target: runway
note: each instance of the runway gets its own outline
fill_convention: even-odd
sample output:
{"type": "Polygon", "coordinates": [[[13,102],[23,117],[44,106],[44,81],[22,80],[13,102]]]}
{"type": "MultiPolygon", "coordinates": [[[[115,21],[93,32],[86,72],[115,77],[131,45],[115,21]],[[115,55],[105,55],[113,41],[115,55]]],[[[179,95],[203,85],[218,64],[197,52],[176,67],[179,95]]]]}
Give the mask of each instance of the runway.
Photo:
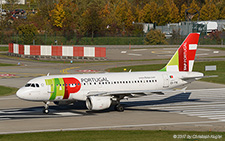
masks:
{"type": "MultiPolygon", "coordinates": [[[[19,99],[14,95],[10,96],[0,97],[0,134],[19,133],[53,131],[86,130],[92,130],[127,129],[132,130],[136,129],[141,130],[180,130],[203,131],[225,131],[225,112],[224,108],[225,104],[225,86],[223,85],[198,81],[191,84],[186,92],[168,93],[164,95],[151,95],[133,99],[123,100],[122,103],[125,107],[125,112],[117,112],[113,110],[113,107],[107,110],[95,112],[87,112],[87,110],[84,103],[78,103],[74,105],[58,107],[52,103],[50,105],[50,114],[46,115],[42,113],[43,103],[24,101],[19,99]]],[[[80,63],[72,64],[41,62],[13,59],[0,58],[2,63],[10,63],[17,64],[19,60],[22,66],[17,66],[1,67],[1,73],[15,74],[9,77],[2,77],[0,80],[0,85],[16,87],[21,87],[29,80],[35,77],[48,74],[46,73],[55,74],[80,73],[91,72],[95,73],[102,72],[107,68],[134,65],[166,63],[170,57],[162,54],[157,53],[156,49],[152,50],[140,49],[126,50],[126,55],[121,55],[121,51],[125,49],[113,49],[108,55],[113,60],[119,59],[124,60],[149,59],[148,52],[152,53],[149,61],[135,61],[80,63]],[[135,55],[127,55],[130,53],[137,54],[135,55]],[[164,60],[157,60],[157,58],[161,58],[164,60]]],[[[200,50],[199,54],[209,53],[211,56],[215,55],[211,50],[200,50]]],[[[202,60],[207,59],[212,60],[217,58],[204,58],[204,55],[200,55],[197,59],[202,60]]],[[[164,50],[167,54],[172,55],[175,50],[164,50]]],[[[215,54],[222,56],[224,55],[224,51],[220,51],[221,54],[215,54]]]]}

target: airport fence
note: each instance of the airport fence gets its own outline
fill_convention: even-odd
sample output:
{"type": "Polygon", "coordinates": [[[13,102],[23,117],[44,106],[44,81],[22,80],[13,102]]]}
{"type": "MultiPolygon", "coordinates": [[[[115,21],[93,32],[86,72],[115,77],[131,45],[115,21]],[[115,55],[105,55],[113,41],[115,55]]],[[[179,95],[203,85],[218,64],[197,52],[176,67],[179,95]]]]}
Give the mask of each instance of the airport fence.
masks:
{"type": "Polygon", "coordinates": [[[64,59],[99,59],[97,60],[105,59],[106,57],[106,48],[104,47],[88,47],[68,46],[64,46],[44,45],[23,45],[11,43],[9,45],[9,52],[8,50],[9,55],[22,57],[37,58],[42,59],[40,58],[45,58],[64,59]]]}

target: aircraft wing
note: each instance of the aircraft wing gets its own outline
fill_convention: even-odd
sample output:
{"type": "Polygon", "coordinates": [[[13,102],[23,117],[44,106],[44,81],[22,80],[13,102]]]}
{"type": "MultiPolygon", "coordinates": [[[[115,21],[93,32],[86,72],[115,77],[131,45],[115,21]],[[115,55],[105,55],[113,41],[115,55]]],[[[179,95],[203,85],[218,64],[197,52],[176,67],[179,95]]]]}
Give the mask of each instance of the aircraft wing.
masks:
{"type": "Polygon", "coordinates": [[[130,91],[109,91],[111,92],[103,91],[96,91],[88,92],[88,96],[114,96],[118,95],[116,96],[121,95],[131,97],[137,97],[142,96],[149,95],[153,94],[164,95],[165,92],[173,92],[177,90],[171,89],[167,90],[146,90],[130,91]]]}

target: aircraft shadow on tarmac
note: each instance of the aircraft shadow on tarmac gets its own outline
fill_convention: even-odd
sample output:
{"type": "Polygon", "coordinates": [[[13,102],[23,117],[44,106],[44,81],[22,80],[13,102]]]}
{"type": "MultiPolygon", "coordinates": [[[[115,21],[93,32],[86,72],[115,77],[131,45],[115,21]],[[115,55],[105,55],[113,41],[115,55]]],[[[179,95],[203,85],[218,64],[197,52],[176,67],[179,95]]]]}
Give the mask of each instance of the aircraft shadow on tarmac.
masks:
{"type": "MultiPolygon", "coordinates": [[[[0,110],[0,120],[9,119],[33,118],[50,118],[57,117],[74,116],[95,115],[98,113],[101,113],[112,112],[114,106],[112,106],[108,109],[100,111],[87,111],[86,107],[85,102],[78,102],[73,105],[63,106],[59,106],[53,105],[49,106],[50,113],[48,114],[43,114],[42,112],[43,106],[36,107],[32,107],[20,109],[14,109],[0,110]]],[[[147,106],[165,104],[169,104],[181,102],[187,102],[198,101],[201,99],[189,99],[191,93],[181,93],[161,100],[155,100],[135,101],[121,102],[121,103],[125,108],[125,110],[149,111],[164,111],[162,110],[143,109],[138,108],[136,109],[133,107],[147,106]]]]}

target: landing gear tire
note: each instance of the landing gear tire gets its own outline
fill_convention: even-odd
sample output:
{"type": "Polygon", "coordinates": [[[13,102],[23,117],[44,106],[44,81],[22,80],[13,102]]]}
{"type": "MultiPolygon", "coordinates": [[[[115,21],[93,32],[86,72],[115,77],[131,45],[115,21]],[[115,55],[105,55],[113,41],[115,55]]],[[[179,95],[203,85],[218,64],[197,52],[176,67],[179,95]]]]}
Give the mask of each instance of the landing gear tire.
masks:
{"type": "Polygon", "coordinates": [[[44,108],[43,111],[44,114],[48,114],[49,112],[49,110],[44,108]]]}
{"type": "Polygon", "coordinates": [[[124,110],[124,106],[123,106],[119,104],[115,106],[115,110],[119,112],[123,112],[124,110]]]}

